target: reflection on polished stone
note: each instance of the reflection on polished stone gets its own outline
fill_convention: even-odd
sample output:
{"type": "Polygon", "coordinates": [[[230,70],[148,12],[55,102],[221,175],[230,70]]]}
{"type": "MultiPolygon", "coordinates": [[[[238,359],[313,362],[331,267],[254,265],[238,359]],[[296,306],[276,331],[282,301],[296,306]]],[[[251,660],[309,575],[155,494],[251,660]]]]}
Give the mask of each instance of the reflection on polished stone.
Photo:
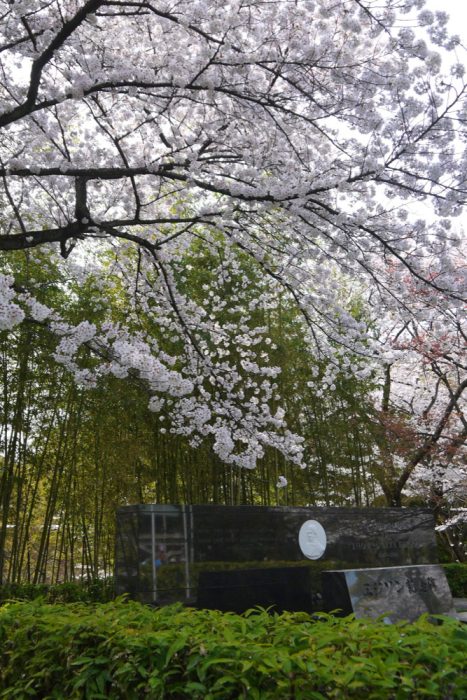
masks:
{"type": "Polygon", "coordinates": [[[303,566],[309,566],[312,588],[317,595],[320,588],[319,572],[324,569],[336,569],[430,563],[437,561],[433,516],[428,510],[415,508],[389,508],[283,507],[202,505],[188,506],[151,504],[121,507],[117,513],[116,563],[116,589],[118,594],[127,593],[144,602],[162,604],[178,600],[195,604],[197,597],[200,572],[303,566]],[[308,520],[317,522],[309,532],[305,532],[304,546],[317,561],[311,561],[300,547],[299,534],[302,527],[308,520]]]}
{"type": "Polygon", "coordinates": [[[328,611],[340,610],[342,615],[354,613],[356,617],[377,617],[384,616],[385,621],[392,622],[402,620],[413,621],[424,613],[454,615],[453,600],[445,574],[440,565],[418,565],[412,566],[333,571],[327,571],[322,573],[324,605],[328,611]]]}

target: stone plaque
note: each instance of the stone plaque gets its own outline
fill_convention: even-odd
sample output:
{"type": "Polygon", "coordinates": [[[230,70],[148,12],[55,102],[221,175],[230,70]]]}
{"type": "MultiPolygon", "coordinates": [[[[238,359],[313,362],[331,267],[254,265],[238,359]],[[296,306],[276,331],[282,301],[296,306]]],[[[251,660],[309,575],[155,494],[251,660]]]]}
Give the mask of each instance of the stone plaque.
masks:
{"type": "Polygon", "coordinates": [[[343,616],[354,613],[357,618],[364,617],[376,618],[383,615],[386,622],[402,620],[414,621],[423,613],[454,615],[452,595],[443,569],[438,565],[416,565],[399,567],[328,571],[322,573],[322,590],[324,603],[328,611],[340,609],[343,616]]]}
{"type": "Polygon", "coordinates": [[[301,552],[309,559],[316,560],[322,557],[326,549],[327,540],[325,531],[321,524],[315,520],[307,520],[301,527],[299,533],[299,544],[301,552]]]}

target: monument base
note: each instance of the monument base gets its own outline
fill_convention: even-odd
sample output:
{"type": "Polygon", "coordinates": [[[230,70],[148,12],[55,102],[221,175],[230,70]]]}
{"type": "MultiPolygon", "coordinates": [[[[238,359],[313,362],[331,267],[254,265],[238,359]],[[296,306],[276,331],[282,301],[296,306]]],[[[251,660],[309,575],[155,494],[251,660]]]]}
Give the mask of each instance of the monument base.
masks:
{"type": "Polygon", "coordinates": [[[220,571],[201,571],[199,578],[197,607],[221,610],[219,611],[241,613],[257,605],[266,608],[272,608],[274,612],[291,611],[299,611],[312,612],[313,608],[312,585],[309,568],[305,567],[273,567],[265,569],[240,569],[220,571]]]}

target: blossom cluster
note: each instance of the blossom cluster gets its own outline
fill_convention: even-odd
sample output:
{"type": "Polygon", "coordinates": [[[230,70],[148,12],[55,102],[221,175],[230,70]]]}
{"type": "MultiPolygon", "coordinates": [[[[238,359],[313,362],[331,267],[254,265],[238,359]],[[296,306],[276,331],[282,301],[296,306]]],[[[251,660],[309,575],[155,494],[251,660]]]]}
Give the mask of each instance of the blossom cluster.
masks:
{"type": "MultiPolygon", "coordinates": [[[[25,316],[49,327],[59,337],[54,357],[90,387],[104,373],[146,382],[151,410],[170,413],[172,430],[196,440],[208,438],[221,458],[251,468],[270,445],[300,463],[304,445],[287,431],[278,396],[277,370],[267,346],[267,307],[276,296],[299,309],[309,346],[321,367],[311,387],[321,397],[334,390],[343,371],[362,380],[413,352],[421,337],[407,339],[408,329],[425,329],[424,363],[435,362],[444,377],[443,397],[455,390],[452,377],[461,370],[457,343],[465,341],[462,319],[467,281],[459,218],[465,203],[466,144],[457,131],[467,116],[467,93],[458,40],[448,34],[446,13],[426,11],[423,0],[314,0],[309,2],[192,0],[146,3],[65,0],[1,2],[0,151],[1,251],[33,253],[38,248],[61,260],[62,285],[84,284],[92,273],[97,313],[113,285],[126,302],[125,318],[73,320],[39,300],[33,279],[16,295],[9,273],[1,277],[0,328],[13,329],[25,316]],[[194,285],[188,259],[198,247],[206,251],[207,280],[194,285]],[[251,294],[251,270],[261,271],[265,286],[251,294]],[[85,348],[95,355],[91,369],[81,360],[85,348]],[[106,261],[95,263],[90,251],[98,249],[106,261]]],[[[417,391],[417,404],[427,406],[423,390],[417,391]]]]}

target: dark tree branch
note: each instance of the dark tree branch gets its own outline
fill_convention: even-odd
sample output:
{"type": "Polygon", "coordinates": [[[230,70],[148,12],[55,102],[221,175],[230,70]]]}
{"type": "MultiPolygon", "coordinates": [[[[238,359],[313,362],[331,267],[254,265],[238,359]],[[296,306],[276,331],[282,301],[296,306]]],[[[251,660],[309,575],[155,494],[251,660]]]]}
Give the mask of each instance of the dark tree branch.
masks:
{"type": "Polygon", "coordinates": [[[88,15],[94,12],[102,4],[103,0],[88,0],[82,8],[67,22],[61,28],[47,47],[39,57],[33,61],[29,87],[25,102],[14,109],[0,116],[0,128],[12,123],[24,117],[31,112],[36,100],[38,92],[43,69],[49,62],[53,56],[56,50],[60,48],[75,31],[88,15]]]}

